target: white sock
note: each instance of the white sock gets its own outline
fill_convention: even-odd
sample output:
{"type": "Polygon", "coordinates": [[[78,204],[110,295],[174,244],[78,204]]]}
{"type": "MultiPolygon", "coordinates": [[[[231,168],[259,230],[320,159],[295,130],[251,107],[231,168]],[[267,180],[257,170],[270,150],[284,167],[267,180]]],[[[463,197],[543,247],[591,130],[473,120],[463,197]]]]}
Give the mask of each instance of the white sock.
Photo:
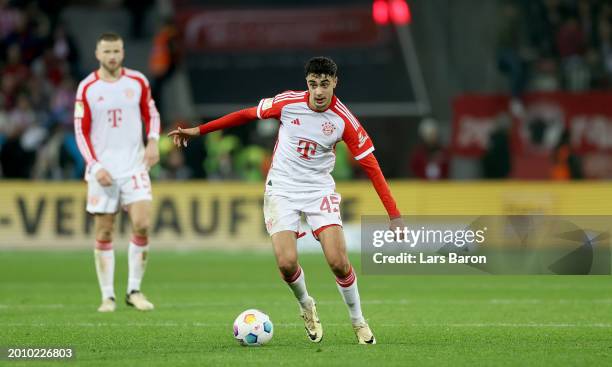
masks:
{"type": "Polygon", "coordinates": [[[291,277],[293,279],[286,280],[289,286],[293,292],[301,307],[303,308],[307,306],[309,301],[309,295],[306,286],[304,273],[301,267],[299,267],[295,275],[291,277]]]}
{"type": "Polygon", "coordinates": [[[102,295],[102,299],[115,298],[114,287],[114,272],[115,262],[114,249],[106,250],[95,249],[94,253],[95,259],[95,264],[98,280],[102,295]]]}
{"type": "Polygon", "coordinates": [[[139,246],[130,241],[128,249],[128,266],[129,268],[127,294],[129,294],[135,290],[139,291],[141,286],[142,279],[144,275],[146,267],[149,245],[139,246]]]}
{"type": "Polygon", "coordinates": [[[351,267],[349,275],[342,279],[338,278],[336,280],[338,289],[341,294],[344,301],[348,308],[352,324],[358,324],[366,322],[362,313],[356,275],[351,267]]]}

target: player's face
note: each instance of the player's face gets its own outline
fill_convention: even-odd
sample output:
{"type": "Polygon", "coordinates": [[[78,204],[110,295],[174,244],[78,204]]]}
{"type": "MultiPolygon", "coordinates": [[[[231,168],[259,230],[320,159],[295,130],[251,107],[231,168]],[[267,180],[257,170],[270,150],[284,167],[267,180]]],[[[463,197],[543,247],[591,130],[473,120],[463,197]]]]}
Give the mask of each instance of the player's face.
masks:
{"type": "Polygon", "coordinates": [[[123,40],[109,41],[102,40],[98,44],[96,50],[96,57],[100,63],[101,67],[112,73],[119,69],[121,67],[124,57],[123,40]]]}
{"type": "Polygon", "coordinates": [[[323,111],[330,105],[337,82],[337,77],[324,74],[320,74],[316,75],[311,73],[306,78],[308,89],[310,93],[309,100],[309,104],[314,110],[323,111]]]}

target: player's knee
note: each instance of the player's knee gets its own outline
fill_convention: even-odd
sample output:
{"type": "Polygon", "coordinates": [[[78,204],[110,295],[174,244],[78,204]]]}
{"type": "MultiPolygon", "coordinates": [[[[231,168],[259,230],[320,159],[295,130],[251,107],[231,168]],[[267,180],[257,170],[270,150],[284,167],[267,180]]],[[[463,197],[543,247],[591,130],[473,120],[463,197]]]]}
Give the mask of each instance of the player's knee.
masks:
{"type": "Polygon", "coordinates": [[[104,242],[108,242],[112,241],[112,234],[113,230],[112,226],[110,227],[105,227],[97,228],[96,231],[96,241],[104,242]]]}
{"type": "Polygon", "coordinates": [[[151,221],[148,217],[144,217],[142,218],[138,218],[134,219],[132,224],[134,232],[141,236],[146,236],[148,233],[150,226],[151,221]]]}
{"type": "Polygon", "coordinates": [[[349,260],[343,257],[336,257],[338,258],[330,259],[329,264],[330,268],[334,274],[338,277],[343,277],[347,275],[347,274],[350,270],[350,265],[349,260]]]}
{"type": "Polygon", "coordinates": [[[297,259],[295,259],[287,257],[287,258],[278,259],[278,267],[280,271],[284,278],[289,278],[291,277],[297,272],[298,268],[298,264],[297,259]]]}

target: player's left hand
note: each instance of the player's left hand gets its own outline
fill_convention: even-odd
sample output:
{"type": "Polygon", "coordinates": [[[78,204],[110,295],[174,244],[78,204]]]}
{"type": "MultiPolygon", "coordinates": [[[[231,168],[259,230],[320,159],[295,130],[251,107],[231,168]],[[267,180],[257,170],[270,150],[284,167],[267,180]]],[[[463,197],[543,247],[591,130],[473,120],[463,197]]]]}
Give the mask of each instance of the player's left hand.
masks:
{"type": "MultiPolygon", "coordinates": [[[[406,226],[401,216],[400,217],[392,219],[390,221],[389,229],[395,232],[397,228],[398,229],[403,232],[406,227],[406,226]]],[[[404,239],[403,233],[399,235],[399,237],[395,240],[399,241],[404,239]]]]}
{"type": "Polygon", "coordinates": [[[170,132],[168,136],[173,138],[174,144],[178,147],[186,147],[188,143],[189,139],[200,135],[199,127],[188,128],[184,128],[178,127],[177,129],[170,132]]]}
{"type": "Polygon", "coordinates": [[[159,162],[160,157],[159,152],[157,141],[151,138],[147,143],[145,150],[144,157],[144,162],[147,170],[159,162]]]}

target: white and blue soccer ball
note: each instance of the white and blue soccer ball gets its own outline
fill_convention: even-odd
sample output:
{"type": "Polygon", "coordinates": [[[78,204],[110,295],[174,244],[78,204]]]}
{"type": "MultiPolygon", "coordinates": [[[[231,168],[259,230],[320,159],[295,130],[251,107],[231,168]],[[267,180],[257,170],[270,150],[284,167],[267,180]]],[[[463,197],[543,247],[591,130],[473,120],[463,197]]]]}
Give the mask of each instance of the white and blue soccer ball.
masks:
{"type": "Polygon", "coordinates": [[[248,309],[240,314],[235,320],[233,326],[233,333],[236,340],[243,346],[260,346],[265,344],[271,340],[273,335],[273,325],[268,315],[256,309],[248,309]]]}

